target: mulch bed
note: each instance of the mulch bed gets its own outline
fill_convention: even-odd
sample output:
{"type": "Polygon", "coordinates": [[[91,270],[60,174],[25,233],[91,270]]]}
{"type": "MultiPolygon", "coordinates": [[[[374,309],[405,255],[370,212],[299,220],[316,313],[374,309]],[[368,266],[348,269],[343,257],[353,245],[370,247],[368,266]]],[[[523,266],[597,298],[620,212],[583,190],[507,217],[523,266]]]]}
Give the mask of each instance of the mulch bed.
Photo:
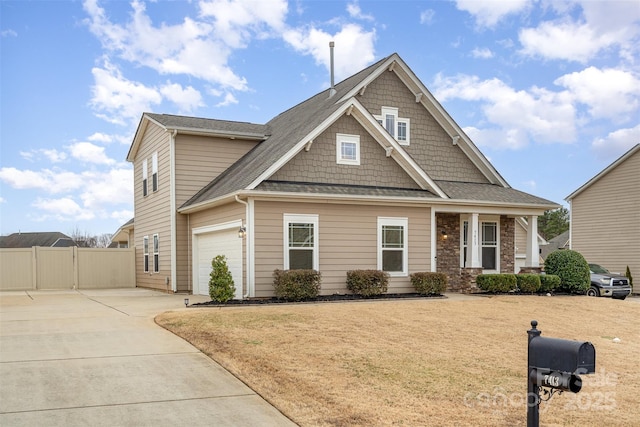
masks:
{"type": "Polygon", "coordinates": [[[236,300],[231,300],[225,303],[213,301],[192,304],[192,306],[213,306],[217,307],[222,306],[253,305],[280,304],[303,303],[341,302],[346,301],[364,301],[381,300],[404,299],[447,298],[442,295],[427,295],[415,293],[403,293],[401,294],[386,294],[370,296],[365,296],[349,294],[344,294],[322,295],[315,298],[307,299],[299,301],[294,301],[273,297],[236,300]]]}

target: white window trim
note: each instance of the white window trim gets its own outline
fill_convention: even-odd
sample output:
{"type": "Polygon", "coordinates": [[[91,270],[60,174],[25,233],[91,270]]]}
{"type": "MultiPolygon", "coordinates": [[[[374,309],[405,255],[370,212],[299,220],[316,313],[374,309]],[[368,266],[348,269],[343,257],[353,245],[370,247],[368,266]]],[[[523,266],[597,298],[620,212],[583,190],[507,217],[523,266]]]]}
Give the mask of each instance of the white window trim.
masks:
{"type": "Polygon", "coordinates": [[[380,123],[382,127],[386,129],[386,119],[387,115],[392,115],[394,118],[394,127],[392,135],[395,140],[401,145],[406,146],[410,146],[410,118],[405,118],[399,117],[399,109],[394,107],[382,106],[381,109],[381,115],[374,115],[374,118],[380,123]],[[406,123],[406,140],[398,140],[398,131],[400,123],[406,123]]]}
{"type": "Polygon", "coordinates": [[[403,264],[402,271],[396,272],[388,272],[391,277],[404,277],[408,276],[408,218],[392,217],[378,217],[377,222],[377,270],[383,270],[383,259],[382,236],[382,227],[386,225],[397,226],[403,226],[403,264]]]}
{"type": "Polygon", "coordinates": [[[482,218],[479,220],[480,242],[479,240],[480,248],[480,259],[482,263],[482,249],[485,247],[496,247],[496,269],[483,269],[483,273],[486,274],[496,273],[500,272],[500,260],[501,256],[500,245],[500,223],[499,218],[482,218]],[[483,225],[486,223],[496,223],[496,241],[495,245],[483,245],[483,225]]]}
{"type": "Polygon", "coordinates": [[[284,263],[283,270],[289,270],[289,223],[308,223],[313,224],[314,241],[312,249],[313,251],[313,269],[319,272],[319,216],[316,214],[284,214],[283,219],[283,243],[284,263]]]}
{"type": "Polygon", "coordinates": [[[336,133],[336,160],[337,164],[352,165],[360,165],[360,135],[355,135],[336,133]],[[347,159],[342,156],[342,147],[343,143],[355,144],[355,159],[347,159]]]}
{"type": "Polygon", "coordinates": [[[153,238],[153,263],[154,265],[153,270],[155,273],[159,273],[160,269],[159,268],[159,235],[154,233],[153,238]]]}
{"type": "MultiPolygon", "coordinates": [[[[483,274],[491,274],[500,272],[501,247],[500,234],[500,218],[496,216],[480,216],[478,221],[479,241],[480,263],[482,263],[482,249],[484,246],[482,242],[482,237],[483,223],[495,223],[496,225],[496,270],[483,269],[483,274]]],[[[461,217],[460,224],[460,265],[462,269],[464,266],[464,223],[469,221],[467,218],[461,217]]],[[[469,259],[471,247],[468,240],[467,250],[468,264],[470,264],[470,259],[469,259]]]]}
{"type": "Polygon", "coordinates": [[[158,165],[158,153],[154,152],[152,156],[152,191],[154,192],[158,191],[159,186],[158,165]]]}
{"type": "Polygon", "coordinates": [[[149,237],[147,236],[143,236],[143,270],[145,273],[149,272],[149,237]]]}

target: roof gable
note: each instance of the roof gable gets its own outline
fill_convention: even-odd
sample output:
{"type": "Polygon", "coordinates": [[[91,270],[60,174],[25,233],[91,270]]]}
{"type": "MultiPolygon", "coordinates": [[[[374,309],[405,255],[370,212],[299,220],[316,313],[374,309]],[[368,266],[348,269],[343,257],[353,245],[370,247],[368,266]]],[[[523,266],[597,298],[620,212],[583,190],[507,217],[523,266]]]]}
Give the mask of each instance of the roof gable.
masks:
{"type": "Polygon", "coordinates": [[[586,190],[609,173],[630,158],[635,155],[640,155],[640,144],[637,144],[629,150],[624,154],[588,181],[572,193],[565,198],[565,200],[569,201],[577,196],[581,193],[586,190]]]}

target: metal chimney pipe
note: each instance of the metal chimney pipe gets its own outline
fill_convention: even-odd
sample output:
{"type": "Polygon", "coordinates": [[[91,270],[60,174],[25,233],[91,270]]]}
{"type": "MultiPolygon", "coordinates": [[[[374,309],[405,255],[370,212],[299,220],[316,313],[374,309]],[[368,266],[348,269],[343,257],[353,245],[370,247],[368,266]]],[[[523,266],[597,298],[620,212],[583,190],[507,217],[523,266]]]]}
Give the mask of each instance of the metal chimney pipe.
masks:
{"type": "Polygon", "coordinates": [[[335,45],[333,41],[330,41],[329,45],[330,49],[330,92],[329,97],[331,98],[336,92],[334,86],[334,47],[335,45]]]}

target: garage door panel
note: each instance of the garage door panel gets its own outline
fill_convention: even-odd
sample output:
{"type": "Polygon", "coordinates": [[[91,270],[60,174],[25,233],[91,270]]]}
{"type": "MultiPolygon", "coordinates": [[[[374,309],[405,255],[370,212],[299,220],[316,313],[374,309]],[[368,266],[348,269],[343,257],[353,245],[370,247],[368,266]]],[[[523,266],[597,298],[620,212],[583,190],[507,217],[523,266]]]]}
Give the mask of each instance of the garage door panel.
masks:
{"type": "Polygon", "coordinates": [[[227,259],[227,264],[232,275],[236,289],[236,294],[235,298],[238,299],[242,297],[242,240],[238,238],[237,229],[230,229],[201,234],[197,236],[197,260],[198,284],[197,291],[194,286],[194,292],[203,295],[208,295],[208,284],[212,268],[211,263],[214,258],[219,255],[225,255],[227,259]]]}

